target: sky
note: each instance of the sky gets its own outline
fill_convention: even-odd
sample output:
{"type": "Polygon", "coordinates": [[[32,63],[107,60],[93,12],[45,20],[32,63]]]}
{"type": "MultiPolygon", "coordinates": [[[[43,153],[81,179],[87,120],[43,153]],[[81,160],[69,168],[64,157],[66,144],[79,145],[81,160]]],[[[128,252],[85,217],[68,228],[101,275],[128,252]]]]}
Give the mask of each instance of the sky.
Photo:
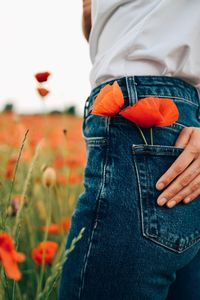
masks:
{"type": "Polygon", "coordinates": [[[13,103],[16,111],[20,113],[29,113],[41,112],[43,109],[43,104],[36,91],[37,83],[35,79],[34,74],[38,72],[49,71],[51,75],[45,86],[50,92],[45,101],[46,109],[49,110],[55,109],[62,110],[72,105],[76,106],[77,114],[83,115],[83,110],[86,99],[90,92],[89,71],[90,73],[91,65],[89,54],[89,46],[83,35],[81,26],[82,6],[81,0],[9,0],[0,0],[0,39],[1,43],[0,52],[0,110],[4,107],[5,103],[9,102],[13,103]]]}

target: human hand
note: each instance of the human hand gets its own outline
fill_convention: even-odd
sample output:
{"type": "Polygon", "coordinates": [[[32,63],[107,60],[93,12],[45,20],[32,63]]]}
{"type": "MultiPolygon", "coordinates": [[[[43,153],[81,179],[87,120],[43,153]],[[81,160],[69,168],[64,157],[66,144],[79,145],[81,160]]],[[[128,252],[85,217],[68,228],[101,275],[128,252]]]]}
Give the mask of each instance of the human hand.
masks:
{"type": "Polygon", "coordinates": [[[165,204],[170,208],[174,207],[177,204],[182,201],[186,204],[189,203],[197,197],[200,193],[200,128],[194,127],[185,127],[181,132],[175,144],[176,147],[184,148],[183,152],[179,156],[171,166],[159,179],[156,184],[156,189],[161,190],[167,186],[169,186],[158,196],[157,201],[158,205],[162,206],[165,204]]]}

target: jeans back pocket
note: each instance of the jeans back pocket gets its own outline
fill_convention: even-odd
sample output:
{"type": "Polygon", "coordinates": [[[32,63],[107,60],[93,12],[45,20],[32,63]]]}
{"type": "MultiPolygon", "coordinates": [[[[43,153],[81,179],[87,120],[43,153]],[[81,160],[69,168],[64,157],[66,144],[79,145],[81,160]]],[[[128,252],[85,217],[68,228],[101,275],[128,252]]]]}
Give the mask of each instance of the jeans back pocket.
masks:
{"type": "Polygon", "coordinates": [[[166,205],[162,206],[158,205],[156,200],[161,192],[157,190],[155,186],[157,181],[167,170],[182,152],[184,149],[173,146],[159,145],[132,145],[133,159],[137,176],[139,190],[142,228],[142,232],[145,237],[173,251],[180,253],[189,248],[200,240],[200,195],[189,204],[185,204],[181,202],[172,208],[168,208],[166,205]]]}

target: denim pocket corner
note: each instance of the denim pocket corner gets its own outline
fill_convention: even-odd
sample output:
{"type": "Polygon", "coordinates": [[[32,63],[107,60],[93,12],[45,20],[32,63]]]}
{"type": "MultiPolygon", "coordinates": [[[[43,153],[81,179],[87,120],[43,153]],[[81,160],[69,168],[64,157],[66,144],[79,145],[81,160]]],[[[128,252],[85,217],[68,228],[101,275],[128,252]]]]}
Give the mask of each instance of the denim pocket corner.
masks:
{"type": "Polygon", "coordinates": [[[156,189],[155,185],[157,181],[167,170],[182,152],[183,148],[173,146],[157,145],[136,145],[132,144],[133,155],[133,159],[137,176],[139,192],[142,230],[143,236],[164,247],[175,252],[180,253],[186,250],[195,244],[200,240],[200,196],[189,204],[180,203],[170,209],[165,206],[160,207],[157,203],[156,200],[161,192],[156,189]]]}

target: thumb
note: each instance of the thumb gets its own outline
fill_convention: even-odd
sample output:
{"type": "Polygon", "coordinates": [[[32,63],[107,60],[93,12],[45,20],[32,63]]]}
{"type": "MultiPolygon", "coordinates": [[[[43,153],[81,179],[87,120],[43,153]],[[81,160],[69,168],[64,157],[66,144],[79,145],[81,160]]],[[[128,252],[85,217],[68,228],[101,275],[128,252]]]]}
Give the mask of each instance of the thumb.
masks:
{"type": "Polygon", "coordinates": [[[185,148],[187,144],[188,144],[194,129],[193,127],[185,127],[181,132],[178,137],[175,143],[175,145],[176,147],[185,148]]]}

